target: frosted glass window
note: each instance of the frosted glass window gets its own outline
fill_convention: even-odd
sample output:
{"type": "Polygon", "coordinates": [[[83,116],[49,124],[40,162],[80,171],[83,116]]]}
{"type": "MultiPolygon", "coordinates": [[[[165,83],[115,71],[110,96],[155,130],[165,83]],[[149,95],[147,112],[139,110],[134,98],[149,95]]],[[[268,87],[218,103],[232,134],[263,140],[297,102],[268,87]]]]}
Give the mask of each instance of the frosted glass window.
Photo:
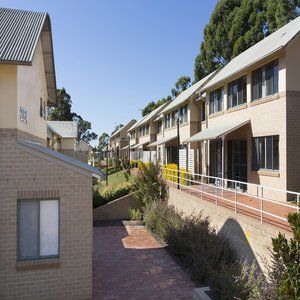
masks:
{"type": "Polygon", "coordinates": [[[58,230],[59,230],[58,226],[59,222],[59,207],[58,200],[45,200],[40,202],[40,255],[43,256],[58,255],[58,239],[59,235],[58,230]]]}
{"type": "Polygon", "coordinates": [[[18,200],[18,259],[21,260],[58,256],[59,252],[59,200],[18,200]]]}
{"type": "Polygon", "coordinates": [[[39,219],[38,212],[38,201],[26,200],[20,201],[19,212],[19,256],[23,258],[30,258],[38,256],[38,217],[39,219]]]}

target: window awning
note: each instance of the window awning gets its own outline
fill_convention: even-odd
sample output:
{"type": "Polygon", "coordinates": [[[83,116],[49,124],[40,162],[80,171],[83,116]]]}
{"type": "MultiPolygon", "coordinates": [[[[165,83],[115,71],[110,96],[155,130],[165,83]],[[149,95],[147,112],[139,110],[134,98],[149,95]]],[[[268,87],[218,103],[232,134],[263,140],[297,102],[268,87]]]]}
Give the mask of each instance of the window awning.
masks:
{"type": "Polygon", "coordinates": [[[120,149],[123,150],[130,148],[129,147],[129,145],[126,146],[120,149]]]}
{"type": "Polygon", "coordinates": [[[229,123],[225,125],[218,127],[209,128],[202,131],[183,141],[183,143],[189,143],[202,141],[207,140],[211,140],[218,139],[228,134],[245,125],[251,122],[250,121],[249,119],[245,119],[247,120],[241,120],[233,123],[229,123]]]}
{"type": "Polygon", "coordinates": [[[150,142],[148,141],[141,143],[135,145],[131,147],[133,149],[138,148],[150,142]]]}
{"type": "Polygon", "coordinates": [[[160,146],[158,145],[164,144],[173,140],[178,137],[177,136],[176,134],[175,136],[167,137],[154,142],[147,146],[149,147],[160,146]]]}

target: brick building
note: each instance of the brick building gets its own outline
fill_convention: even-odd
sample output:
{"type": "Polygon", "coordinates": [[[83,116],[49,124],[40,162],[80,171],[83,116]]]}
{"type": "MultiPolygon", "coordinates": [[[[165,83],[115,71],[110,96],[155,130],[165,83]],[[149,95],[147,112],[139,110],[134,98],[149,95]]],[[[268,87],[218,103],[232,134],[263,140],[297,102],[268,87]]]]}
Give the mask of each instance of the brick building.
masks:
{"type": "Polygon", "coordinates": [[[47,143],[47,105],[56,105],[56,86],[50,18],[48,14],[0,8],[1,26],[4,30],[1,34],[0,69],[0,243],[0,299],[89,299],[92,295],[92,177],[100,178],[105,176],[101,171],[75,159],[46,147],[47,143]]]}

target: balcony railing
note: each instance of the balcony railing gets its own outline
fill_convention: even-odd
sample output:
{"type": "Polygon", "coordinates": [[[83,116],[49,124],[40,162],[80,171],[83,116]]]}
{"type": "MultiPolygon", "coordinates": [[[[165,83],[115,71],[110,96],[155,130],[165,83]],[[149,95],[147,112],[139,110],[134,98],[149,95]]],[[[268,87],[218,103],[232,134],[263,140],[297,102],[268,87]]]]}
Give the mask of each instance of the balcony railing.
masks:
{"type": "Polygon", "coordinates": [[[220,178],[206,175],[188,172],[182,170],[178,171],[173,169],[162,168],[163,176],[169,184],[201,199],[208,201],[235,211],[235,213],[240,213],[249,216],[258,220],[262,223],[265,222],[285,229],[289,229],[289,225],[287,219],[287,214],[294,212],[299,212],[299,205],[300,193],[284,190],[252,183],[220,178]]]}

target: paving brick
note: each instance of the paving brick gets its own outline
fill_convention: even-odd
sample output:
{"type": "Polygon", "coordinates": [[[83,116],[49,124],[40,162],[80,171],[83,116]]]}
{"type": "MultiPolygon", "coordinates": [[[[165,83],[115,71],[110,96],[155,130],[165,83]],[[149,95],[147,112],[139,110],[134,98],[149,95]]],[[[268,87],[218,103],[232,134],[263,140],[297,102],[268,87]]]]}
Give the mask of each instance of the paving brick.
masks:
{"type": "Polygon", "coordinates": [[[184,271],[179,267],[166,251],[149,233],[143,226],[102,226],[94,228],[93,257],[93,299],[154,299],[192,299],[192,291],[195,286],[184,271]]]}

